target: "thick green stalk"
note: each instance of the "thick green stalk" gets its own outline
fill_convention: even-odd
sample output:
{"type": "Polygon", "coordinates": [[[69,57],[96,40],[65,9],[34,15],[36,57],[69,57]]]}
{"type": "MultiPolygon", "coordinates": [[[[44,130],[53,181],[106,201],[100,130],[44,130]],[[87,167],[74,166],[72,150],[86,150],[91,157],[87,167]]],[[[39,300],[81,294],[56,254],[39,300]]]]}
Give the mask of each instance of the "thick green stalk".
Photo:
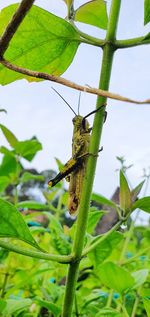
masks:
{"type": "MultiPolygon", "coordinates": [[[[76,284],[77,279],[80,260],[83,248],[86,229],[88,216],[88,212],[93,184],[97,158],[94,156],[90,155],[88,161],[85,178],[84,180],[78,217],[74,243],[73,248],[74,263],[70,263],[68,274],[65,295],[62,317],[71,317],[72,310],[76,284]]],[[[114,52],[112,43],[115,39],[116,33],[119,14],[120,10],[121,0],[112,0],[109,20],[107,33],[106,35],[107,43],[104,48],[103,53],[102,65],[100,79],[99,88],[104,89],[108,91],[111,72],[113,58],[114,52]]],[[[105,107],[101,107],[101,110],[98,111],[95,116],[91,139],[89,152],[94,154],[98,153],[99,145],[101,137],[103,124],[104,123],[105,107]]],[[[96,106],[98,107],[104,105],[106,102],[106,98],[102,97],[98,97],[96,106]]]]}

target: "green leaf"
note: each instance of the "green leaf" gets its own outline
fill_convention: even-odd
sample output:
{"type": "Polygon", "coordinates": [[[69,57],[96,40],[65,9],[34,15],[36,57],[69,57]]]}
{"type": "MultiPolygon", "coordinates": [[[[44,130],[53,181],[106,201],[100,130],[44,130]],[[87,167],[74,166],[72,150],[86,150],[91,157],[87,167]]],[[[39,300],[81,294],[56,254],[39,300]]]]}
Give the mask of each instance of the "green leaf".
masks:
{"type": "Polygon", "coordinates": [[[135,284],[134,284],[133,288],[137,288],[136,289],[143,284],[144,284],[147,279],[149,272],[149,270],[147,269],[141,269],[143,270],[139,270],[137,271],[132,273],[132,277],[133,276],[135,280],[135,284]]]}
{"type": "Polygon", "coordinates": [[[63,0],[66,4],[68,8],[70,8],[74,1],[75,0],[63,0]]]}
{"type": "Polygon", "coordinates": [[[131,205],[131,193],[126,179],[122,171],[120,169],[120,206],[123,211],[127,211],[126,210],[130,209],[131,205]]]}
{"type": "Polygon", "coordinates": [[[144,25],[145,25],[150,22],[150,0],[144,0],[144,25]]]}
{"type": "Polygon", "coordinates": [[[4,310],[7,304],[6,301],[5,301],[2,299],[0,299],[0,312],[2,313],[4,310]]]}
{"type": "Polygon", "coordinates": [[[146,180],[143,181],[132,190],[131,193],[132,202],[134,202],[137,198],[137,197],[139,194],[142,188],[145,181],[146,180]]]}
{"type": "Polygon", "coordinates": [[[0,217],[1,221],[0,230],[0,237],[5,237],[14,238],[22,240],[36,248],[40,249],[40,248],[37,243],[32,236],[22,216],[15,207],[15,206],[4,200],[0,198],[0,217]]]}
{"type": "Polygon", "coordinates": [[[9,177],[5,176],[0,176],[0,192],[3,192],[10,183],[10,181],[9,177]]]}
{"type": "Polygon", "coordinates": [[[7,128],[3,125],[1,124],[0,123],[0,127],[6,139],[12,148],[16,145],[17,141],[18,141],[14,134],[7,128]]]}
{"type": "Polygon", "coordinates": [[[36,153],[42,149],[42,146],[40,142],[35,138],[32,138],[34,139],[23,141],[18,141],[15,146],[15,150],[17,154],[29,161],[33,161],[32,160],[36,154],[36,153]]]}
{"type": "MultiPolygon", "coordinates": [[[[52,75],[60,75],[68,68],[72,61],[80,43],[80,37],[77,32],[71,24],[63,19],[58,17],[43,9],[33,5],[30,11],[21,24],[10,43],[10,44],[5,54],[6,59],[15,64],[25,68],[48,73],[52,75]]],[[[3,85],[7,84],[19,79],[26,78],[33,81],[38,81],[37,80],[16,72],[7,69],[1,65],[0,68],[0,83],[3,85]]],[[[13,4],[3,9],[0,14],[0,34],[2,34],[11,18],[18,6],[18,4],[13,4]]]]}
{"type": "Polygon", "coordinates": [[[49,301],[47,301],[37,297],[35,300],[41,307],[44,307],[48,309],[48,311],[52,313],[55,317],[60,316],[61,310],[62,309],[55,304],[49,301]]]}
{"type": "Polygon", "coordinates": [[[103,29],[106,30],[107,28],[108,19],[106,7],[106,2],[102,0],[92,0],[94,1],[90,1],[84,4],[77,9],[75,15],[75,20],[81,22],[95,26],[103,29]]]}
{"type": "MultiPolygon", "coordinates": [[[[117,232],[112,232],[107,238],[101,242],[99,242],[98,246],[88,254],[89,257],[95,265],[96,268],[108,257],[110,256],[114,248],[116,248],[118,244],[122,241],[123,237],[123,236],[121,233],[117,232]]],[[[92,244],[99,239],[100,241],[101,237],[97,237],[93,239],[91,243],[92,244]]]]}
{"type": "Polygon", "coordinates": [[[43,211],[50,210],[49,206],[42,203],[39,203],[35,201],[22,201],[24,202],[19,202],[17,205],[17,206],[19,209],[24,208],[25,208],[33,210],[38,210],[43,211]]]}
{"type": "Polygon", "coordinates": [[[142,198],[136,201],[132,206],[132,210],[134,210],[138,208],[149,213],[150,213],[150,196],[149,196],[142,198]]]}
{"type": "Polygon", "coordinates": [[[117,207],[115,203],[111,200],[108,199],[101,195],[94,193],[93,192],[91,199],[92,200],[102,205],[104,205],[112,207],[116,209],[117,209],[117,207]]]}
{"type": "Polygon", "coordinates": [[[25,172],[22,176],[20,180],[20,182],[24,183],[32,180],[40,181],[44,181],[44,176],[40,175],[35,175],[29,172],[25,172]]]}
{"type": "Polygon", "coordinates": [[[29,308],[32,304],[32,300],[27,298],[25,299],[15,300],[11,299],[7,299],[6,302],[7,304],[4,310],[3,309],[3,313],[2,317],[9,317],[15,314],[16,313],[20,313],[29,308]]]}
{"type": "Polygon", "coordinates": [[[143,302],[147,315],[147,317],[150,317],[150,299],[146,298],[143,298],[143,302]]]}
{"type": "Polygon", "coordinates": [[[101,211],[96,210],[95,212],[95,206],[94,208],[93,206],[94,210],[93,212],[92,208],[90,208],[90,212],[88,213],[88,217],[87,232],[89,233],[93,233],[94,230],[97,224],[101,218],[104,213],[105,212],[101,211]]]}
{"type": "Polygon", "coordinates": [[[95,317],[123,317],[123,314],[120,313],[111,308],[105,308],[101,310],[97,313],[95,317]]]}
{"type": "Polygon", "coordinates": [[[0,153],[7,155],[9,155],[15,158],[15,155],[14,150],[10,150],[4,146],[1,146],[0,149],[0,153]]]}
{"type": "Polygon", "coordinates": [[[59,170],[60,171],[64,168],[64,164],[57,158],[55,158],[55,160],[59,170]]]}
{"type": "Polygon", "coordinates": [[[15,157],[13,157],[9,155],[5,155],[3,158],[2,162],[0,166],[0,175],[3,176],[7,176],[11,174],[15,174],[17,171],[18,164],[17,163],[15,157]]]}
{"type": "Polygon", "coordinates": [[[130,273],[131,272],[129,272],[123,268],[111,262],[108,262],[103,264],[99,267],[99,272],[100,278],[103,284],[111,289],[113,289],[119,292],[120,293],[122,293],[134,286],[134,279],[130,273]]]}

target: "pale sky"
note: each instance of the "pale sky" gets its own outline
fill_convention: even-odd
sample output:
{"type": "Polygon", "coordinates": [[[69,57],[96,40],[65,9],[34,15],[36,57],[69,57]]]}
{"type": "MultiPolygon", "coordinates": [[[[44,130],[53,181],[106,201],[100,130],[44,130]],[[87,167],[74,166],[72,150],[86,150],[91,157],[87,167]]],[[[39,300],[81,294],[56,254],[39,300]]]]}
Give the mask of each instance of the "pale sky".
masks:
{"type": "MultiPolygon", "coordinates": [[[[36,135],[43,145],[43,150],[39,153],[31,164],[26,163],[25,166],[30,167],[35,167],[40,171],[46,169],[57,169],[54,157],[59,158],[64,164],[71,156],[72,120],[73,116],[71,112],[57,95],[51,90],[51,86],[55,87],[72,106],[76,111],[77,107],[79,93],[75,90],[48,82],[32,83],[29,84],[26,80],[21,80],[4,87],[0,86],[0,107],[5,108],[9,114],[0,114],[0,121],[15,133],[20,140],[24,140],[36,135]]],[[[133,186],[137,185],[141,180],[143,169],[150,166],[150,135],[149,131],[150,119],[150,105],[135,105],[108,100],[108,117],[104,127],[101,144],[105,149],[100,153],[98,161],[94,186],[94,191],[110,197],[118,184],[118,175],[115,171],[119,166],[115,156],[125,156],[128,164],[134,163],[134,167],[129,171],[128,176],[133,186]]],[[[136,99],[143,99],[150,98],[150,63],[149,59],[150,53],[150,46],[148,45],[138,47],[120,50],[115,54],[110,86],[110,91],[115,92],[136,99]]],[[[62,76],[73,81],[83,85],[87,84],[93,87],[97,87],[98,85],[102,53],[101,49],[83,44],[79,48],[73,62],[68,69],[62,76]]],[[[150,23],[144,28],[143,19],[143,11],[144,1],[140,0],[122,0],[122,4],[117,36],[118,39],[129,38],[140,36],[150,32],[150,23]]],[[[66,8],[64,2],[60,0],[38,0],[34,3],[50,11],[55,14],[64,17],[66,14],[66,8]]],[[[94,110],[96,97],[82,92],[81,101],[80,114],[84,115],[93,110],[94,110]]],[[[82,24],[77,25],[86,32],[98,37],[104,37],[105,32],[93,27],[89,27],[82,24]]],[[[0,0],[0,9],[15,2],[11,0],[0,0]]],[[[0,144],[7,145],[1,132],[0,134],[0,144]]],[[[75,1],[76,7],[86,1],[75,1]]],[[[92,125],[93,118],[89,118],[92,125]]],[[[109,6],[111,1],[107,1],[109,6]]],[[[149,191],[146,195],[150,195],[149,191]]]]}

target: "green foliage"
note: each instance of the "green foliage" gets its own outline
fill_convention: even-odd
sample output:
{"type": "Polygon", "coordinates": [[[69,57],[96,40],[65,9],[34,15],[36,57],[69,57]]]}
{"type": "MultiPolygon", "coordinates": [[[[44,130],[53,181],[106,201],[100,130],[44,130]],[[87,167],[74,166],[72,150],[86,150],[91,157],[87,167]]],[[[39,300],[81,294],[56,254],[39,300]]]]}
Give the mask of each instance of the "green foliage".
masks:
{"type": "Polygon", "coordinates": [[[129,210],[131,206],[131,195],[129,187],[126,179],[122,171],[120,171],[120,206],[123,211],[129,210]]]}
{"type": "Polygon", "coordinates": [[[14,148],[16,144],[18,141],[14,134],[7,128],[3,125],[1,124],[0,123],[0,127],[5,137],[10,145],[10,146],[14,148]]]}
{"type": "MultiPolygon", "coordinates": [[[[81,267],[79,273],[77,299],[79,310],[83,316],[95,317],[96,316],[109,316],[124,317],[124,313],[118,313],[115,308],[117,304],[118,297],[127,296],[132,292],[132,307],[131,301],[125,300],[125,309],[131,314],[136,295],[137,289],[142,288],[141,294],[144,306],[140,306],[148,312],[149,302],[145,297],[147,293],[146,286],[149,280],[149,268],[147,260],[142,261],[140,256],[135,259],[134,265],[123,265],[116,264],[119,262],[120,252],[124,243],[124,234],[117,232],[113,232],[104,238],[104,235],[96,236],[96,229],[98,224],[102,217],[109,213],[106,207],[115,209],[121,215],[122,208],[130,213],[136,208],[140,208],[149,212],[149,197],[142,198],[136,200],[144,184],[144,181],[130,191],[125,175],[121,172],[120,182],[121,192],[120,199],[122,206],[116,204],[112,201],[98,194],[92,194],[92,201],[97,207],[91,207],[88,218],[87,233],[85,250],[96,245],[81,262],[81,267]],[[113,292],[112,307],[106,308],[107,301],[113,287],[113,292]],[[131,196],[130,207],[128,201],[131,196]]],[[[16,137],[12,137],[13,133],[4,127],[3,132],[12,149],[11,151],[1,146],[1,152],[3,152],[3,158],[0,167],[3,176],[0,176],[0,185],[1,193],[5,193],[10,183],[17,191],[18,198],[16,202],[17,209],[26,211],[28,215],[22,216],[18,211],[14,205],[9,203],[5,199],[0,199],[0,204],[1,224],[0,233],[1,239],[16,238],[24,241],[36,248],[41,248],[51,253],[63,255],[67,255],[71,253],[72,240],[76,229],[76,223],[70,229],[66,226],[67,220],[64,213],[67,209],[67,194],[63,189],[63,184],[59,185],[48,193],[43,186],[43,192],[46,202],[42,203],[35,200],[29,200],[18,201],[19,197],[19,188],[16,188],[16,183],[24,185],[31,188],[33,181],[35,185],[44,181],[43,175],[37,175],[24,170],[20,160],[25,156],[32,159],[38,147],[33,147],[32,139],[23,142],[23,146],[16,137]],[[27,224],[31,226],[29,231],[27,224]]],[[[9,317],[10,311],[10,300],[15,316],[20,316],[19,314],[36,317],[41,316],[43,308],[57,317],[60,315],[64,290],[64,281],[66,277],[66,268],[54,263],[46,263],[33,259],[24,260],[23,256],[18,255],[14,261],[9,264],[9,272],[10,276],[4,291],[7,295],[5,299],[0,302],[1,313],[9,317]],[[15,298],[9,298],[10,294],[14,294],[15,298]],[[34,307],[33,313],[29,313],[32,307],[34,307]]],[[[131,260],[137,253],[136,247],[138,243],[140,250],[149,246],[149,231],[142,228],[138,228],[133,233],[133,237],[128,246],[128,252],[132,253],[131,260]]],[[[1,269],[5,272],[5,268],[12,258],[7,250],[1,249],[0,256],[1,269]]],[[[124,261],[128,263],[128,253],[124,253],[124,261]]],[[[3,285],[3,274],[0,278],[0,285],[3,285]]],[[[40,144],[37,140],[36,144],[40,144]]]]}
{"type": "Polygon", "coordinates": [[[105,30],[107,29],[108,18],[107,16],[106,5],[105,1],[101,0],[92,0],[94,1],[90,1],[84,4],[77,9],[75,13],[75,20],[81,22],[96,26],[105,30]]]}
{"type": "Polygon", "coordinates": [[[144,25],[145,25],[150,22],[150,0],[144,0],[144,25]]]}
{"type": "MultiPolygon", "coordinates": [[[[13,38],[8,49],[5,54],[5,58],[12,62],[15,61],[15,64],[30,69],[45,72],[55,75],[60,75],[68,68],[76,52],[81,39],[73,26],[66,21],[36,6],[33,6],[13,38]]],[[[7,70],[1,65],[0,68],[0,84],[5,85],[19,79],[28,77],[21,74],[7,70]]],[[[18,5],[14,4],[3,9],[0,14],[0,33],[1,35],[16,9],[18,5]]],[[[28,80],[34,80],[29,78],[28,78],[28,80]]]]}
{"type": "Polygon", "coordinates": [[[100,280],[101,278],[102,283],[111,289],[113,289],[119,292],[120,293],[122,293],[133,287],[134,283],[134,279],[128,271],[111,262],[107,262],[103,264],[99,267],[100,280]]]}
{"type": "Polygon", "coordinates": [[[108,199],[101,195],[93,193],[91,199],[96,202],[100,204],[112,207],[116,209],[116,205],[113,201],[108,199]]]}
{"type": "Polygon", "coordinates": [[[114,249],[120,243],[123,238],[121,234],[118,232],[114,232],[103,241],[101,241],[101,237],[98,237],[98,236],[92,239],[91,244],[95,243],[94,242],[99,240],[98,246],[91,252],[88,255],[91,261],[97,269],[101,263],[107,258],[110,256],[114,249]]]}
{"type": "Polygon", "coordinates": [[[24,312],[24,313],[28,311],[26,310],[31,306],[32,302],[32,301],[33,300],[25,298],[27,299],[23,299],[19,301],[11,299],[7,299],[7,300],[3,302],[6,304],[4,308],[2,310],[2,315],[0,316],[5,317],[9,317],[15,314],[16,317],[19,316],[20,316],[20,314],[24,312]]]}
{"type": "Polygon", "coordinates": [[[36,248],[41,249],[33,238],[27,226],[22,217],[22,216],[14,206],[8,202],[2,199],[0,199],[0,214],[1,220],[0,233],[0,237],[4,237],[15,238],[22,240],[36,248]]]}
{"type": "Polygon", "coordinates": [[[138,208],[149,213],[150,213],[150,197],[148,196],[149,197],[145,197],[138,200],[133,204],[132,209],[133,210],[137,209],[138,208]]]}
{"type": "Polygon", "coordinates": [[[143,298],[143,301],[146,312],[148,317],[150,317],[150,299],[146,298],[143,298]]]}
{"type": "MultiPolygon", "coordinates": [[[[80,260],[79,274],[76,287],[76,297],[73,314],[77,316],[90,317],[98,317],[103,316],[118,317],[133,316],[133,310],[137,316],[150,316],[150,276],[149,253],[150,231],[148,227],[141,226],[137,227],[132,221],[131,226],[128,220],[134,209],[140,209],[150,213],[150,196],[137,199],[144,184],[144,180],[131,191],[127,180],[126,172],[132,165],[125,166],[125,161],[123,157],[117,157],[121,164],[120,179],[120,200],[118,204],[98,194],[92,194],[92,201],[97,207],[90,207],[83,253],[75,258],[74,254],[78,252],[75,248],[72,258],[66,256],[71,254],[74,237],[78,225],[66,214],[67,208],[67,193],[61,184],[57,184],[56,188],[48,191],[45,185],[48,177],[43,174],[37,174],[24,170],[23,158],[31,162],[42,146],[35,136],[29,140],[20,141],[8,128],[1,124],[0,128],[11,148],[1,146],[2,161],[0,167],[0,217],[1,221],[0,232],[0,238],[5,244],[5,249],[0,248],[0,288],[1,292],[0,307],[0,313],[2,317],[35,317],[48,316],[60,317],[64,294],[64,285],[66,281],[66,266],[58,263],[30,258],[25,258],[21,255],[14,256],[8,249],[7,242],[11,241],[12,245],[21,250],[23,241],[38,249],[37,253],[41,250],[45,250],[54,256],[63,258],[72,259],[71,268],[76,267],[76,262],[80,260]],[[117,212],[117,223],[108,233],[96,235],[99,222],[111,211],[117,212]],[[26,186],[30,191],[34,187],[38,188],[46,201],[43,203],[29,196],[22,190],[26,186]],[[121,229],[120,224],[125,224],[121,229]],[[116,228],[122,232],[115,231],[116,228]]],[[[62,74],[70,65],[81,42],[94,44],[94,38],[81,32],[74,25],[74,20],[104,29],[114,26],[114,36],[115,34],[115,20],[113,15],[110,23],[108,23],[106,4],[104,0],[96,0],[88,1],[74,11],[72,0],[64,0],[68,9],[68,22],[36,6],[32,7],[12,39],[4,57],[19,66],[56,75],[62,74]]],[[[4,85],[27,76],[7,69],[0,65],[0,83],[4,85]]],[[[3,32],[19,4],[13,4],[3,9],[0,13],[0,35],[3,32]]],[[[112,63],[104,55],[107,63],[102,65],[106,75],[101,81],[103,88],[108,88],[109,76],[111,71],[107,64],[112,63]]],[[[144,24],[150,23],[150,0],[144,0],[144,24]]],[[[107,35],[107,53],[110,59],[114,52],[112,39],[108,37],[111,32],[109,28],[107,35]]],[[[76,271],[67,285],[72,292],[70,285],[75,288],[76,271]]],[[[119,8],[114,0],[114,7],[119,14],[119,8]]],[[[62,165],[60,160],[56,159],[59,169],[62,165]]],[[[24,250],[33,250],[29,246],[25,245],[24,250]]],[[[71,294],[69,292],[68,305],[70,305],[71,294]]],[[[149,40],[149,33],[143,38],[149,40]]],[[[34,79],[28,77],[29,82],[34,79]]],[[[0,108],[0,112],[6,110],[0,108]]]]}

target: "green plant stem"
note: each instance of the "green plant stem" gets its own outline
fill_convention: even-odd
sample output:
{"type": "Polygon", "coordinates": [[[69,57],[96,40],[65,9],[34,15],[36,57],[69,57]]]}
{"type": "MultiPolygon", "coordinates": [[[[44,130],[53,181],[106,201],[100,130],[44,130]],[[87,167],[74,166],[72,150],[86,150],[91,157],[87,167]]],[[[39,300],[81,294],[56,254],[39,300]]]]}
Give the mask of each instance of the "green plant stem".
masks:
{"type": "Polygon", "coordinates": [[[103,241],[113,232],[117,230],[120,226],[121,225],[121,221],[118,222],[118,223],[107,232],[104,234],[98,237],[100,238],[95,240],[97,241],[94,242],[88,247],[83,250],[82,257],[83,257],[93,250],[103,241]]]}
{"type": "Polygon", "coordinates": [[[146,34],[145,36],[134,38],[122,40],[116,40],[114,44],[116,48],[116,49],[129,48],[141,45],[145,45],[150,44],[150,38],[146,39],[146,34]]]}
{"type": "Polygon", "coordinates": [[[140,286],[137,291],[137,297],[136,297],[133,307],[131,315],[131,317],[135,317],[136,316],[136,312],[140,299],[140,297],[138,295],[139,294],[142,287],[143,286],[140,286]]]}
{"type": "Polygon", "coordinates": [[[4,279],[3,284],[1,290],[1,296],[0,297],[3,298],[4,296],[7,283],[9,275],[9,273],[7,272],[5,273],[4,274],[4,279]]]}
{"type": "Polygon", "coordinates": [[[13,244],[3,241],[0,238],[0,247],[1,247],[10,251],[21,254],[27,256],[36,258],[43,259],[51,261],[55,261],[61,263],[66,264],[71,262],[73,258],[71,255],[66,256],[60,255],[54,255],[42,252],[31,250],[21,247],[18,245],[13,244]]]}
{"type": "Polygon", "coordinates": [[[111,307],[112,300],[113,298],[113,294],[114,290],[112,289],[111,289],[109,294],[106,306],[107,308],[111,307]]]}
{"type": "Polygon", "coordinates": [[[121,265],[125,265],[133,262],[139,257],[145,253],[146,255],[148,251],[149,253],[150,249],[150,246],[142,250],[137,253],[136,254],[136,255],[128,259],[121,262],[121,265]]]}
{"type": "Polygon", "coordinates": [[[105,43],[105,39],[99,39],[88,34],[83,32],[78,28],[77,27],[74,22],[75,21],[71,21],[71,23],[80,36],[81,36],[80,41],[82,43],[84,43],[96,46],[103,47],[105,43]]]}
{"type": "Polygon", "coordinates": [[[132,221],[130,228],[127,234],[127,236],[124,243],[122,251],[120,256],[119,263],[121,265],[125,256],[126,250],[127,252],[128,245],[130,241],[131,237],[133,233],[134,227],[134,221],[132,221]]]}
{"type": "Polygon", "coordinates": [[[124,317],[129,317],[129,315],[126,309],[125,305],[121,305],[122,310],[124,314],[124,317]]]}
{"type": "MultiPolygon", "coordinates": [[[[81,256],[84,243],[85,234],[86,230],[90,200],[93,184],[97,158],[95,156],[95,153],[98,153],[104,120],[105,110],[106,98],[102,97],[98,97],[96,106],[98,107],[102,106],[100,110],[96,114],[94,120],[90,145],[89,152],[94,154],[89,156],[85,177],[84,179],[78,217],[74,243],[73,248],[73,254],[76,261],[70,264],[67,279],[65,294],[62,317],[71,317],[75,292],[77,277],[78,277],[79,263],[81,256]]],[[[104,48],[103,55],[101,72],[100,79],[99,88],[108,90],[112,66],[114,52],[113,48],[111,44],[107,44],[104,48]]],[[[120,10],[121,0],[112,0],[110,14],[106,39],[111,42],[115,39],[118,20],[120,10]]]]}

